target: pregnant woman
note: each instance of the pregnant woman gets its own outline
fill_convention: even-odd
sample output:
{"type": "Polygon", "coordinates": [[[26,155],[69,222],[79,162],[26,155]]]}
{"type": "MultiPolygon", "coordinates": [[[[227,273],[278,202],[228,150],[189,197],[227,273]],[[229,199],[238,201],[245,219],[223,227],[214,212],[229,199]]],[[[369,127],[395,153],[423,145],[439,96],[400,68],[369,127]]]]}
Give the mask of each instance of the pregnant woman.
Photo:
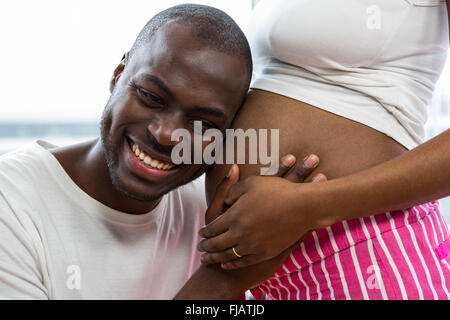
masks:
{"type": "MultiPolygon", "coordinates": [[[[321,156],[319,169],[331,181],[363,171],[403,155],[423,142],[426,108],[444,65],[449,44],[448,23],[445,1],[433,0],[352,0],[347,1],[263,0],[254,10],[249,35],[254,57],[255,77],[247,100],[232,124],[234,128],[279,129],[280,139],[279,151],[281,155],[290,153],[300,159],[313,152],[321,156]]],[[[380,213],[367,217],[364,210],[346,205],[353,219],[323,221],[314,228],[292,252],[275,274],[252,291],[257,298],[263,293],[270,299],[450,299],[450,249],[448,228],[439,212],[437,201],[402,210],[380,213]]],[[[245,238],[229,236],[233,228],[232,209],[237,206],[251,208],[245,193],[258,184],[271,183],[271,188],[286,196],[289,186],[279,178],[263,177],[247,181],[241,189],[228,197],[228,204],[236,204],[201,233],[205,236],[215,238],[202,242],[199,247],[208,253],[204,262],[225,262],[231,259],[250,262],[255,253],[251,247],[243,245],[245,238]]],[[[279,217],[286,203],[301,201],[301,196],[279,197],[276,192],[259,198],[253,205],[273,209],[272,220],[266,219],[260,226],[276,230],[277,234],[261,241],[280,250],[264,258],[272,258],[292,243],[280,243],[292,220],[279,217]]],[[[208,174],[207,185],[210,202],[217,186],[228,170],[229,166],[217,166],[208,174]]],[[[259,174],[259,166],[239,165],[240,180],[259,174]]],[[[234,275],[249,273],[249,267],[228,272],[234,275]]],[[[218,268],[205,268],[205,272],[221,276],[218,268]]],[[[404,189],[414,194],[413,186],[404,185],[404,189]]],[[[297,212],[307,221],[308,211],[297,212]]],[[[375,201],[381,190],[373,190],[375,201]]],[[[206,279],[199,270],[198,279],[206,279]]],[[[252,239],[253,234],[249,231],[247,238],[252,239]]],[[[222,268],[234,268],[231,263],[222,268]]],[[[212,213],[206,220],[216,218],[212,213]]],[[[336,212],[336,217],[346,213],[336,212]]]]}

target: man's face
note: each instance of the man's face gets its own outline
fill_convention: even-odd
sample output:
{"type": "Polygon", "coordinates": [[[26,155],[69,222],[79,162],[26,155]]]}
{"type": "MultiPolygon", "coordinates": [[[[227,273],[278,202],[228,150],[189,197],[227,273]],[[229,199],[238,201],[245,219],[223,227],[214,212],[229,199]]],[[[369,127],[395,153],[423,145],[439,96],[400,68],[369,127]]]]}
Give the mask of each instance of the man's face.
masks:
{"type": "MultiPolygon", "coordinates": [[[[142,201],[151,201],[157,199],[167,192],[196,178],[206,171],[207,166],[198,164],[174,166],[171,160],[171,150],[179,142],[171,140],[172,133],[178,129],[185,129],[194,134],[194,121],[202,121],[203,130],[214,128],[224,131],[229,127],[247,89],[247,73],[244,59],[206,48],[190,33],[189,28],[179,23],[171,22],[159,29],[148,44],[139,48],[127,62],[126,67],[120,66],[116,70],[113,92],[104,112],[101,131],[103,146],[112,182],[119,191],[134,199],[142,201]],[[140,150],[140,155],[136,156],[136,148],[140,150]]],[[[205,148],[209,142],[202,142],[205,148]]]]}

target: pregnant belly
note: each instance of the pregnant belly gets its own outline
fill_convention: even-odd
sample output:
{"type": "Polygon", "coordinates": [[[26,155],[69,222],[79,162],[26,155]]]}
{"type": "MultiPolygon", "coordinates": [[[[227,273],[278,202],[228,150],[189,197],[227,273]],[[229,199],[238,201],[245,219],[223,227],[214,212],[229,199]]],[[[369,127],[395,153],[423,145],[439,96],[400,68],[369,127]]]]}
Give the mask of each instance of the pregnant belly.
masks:
{"type": "MultiPolygon", "coordinates": [[[[279,129],[279,151],[280,157],[287,154],[293,154],[300,161],[306,156],[312,153],[317,154],[321,160],[316,172],[322,172],[330,179],[341,177],[366,169],[396,157],[408,150],[391,138],[371,128],[359,123],[322,110],[302,102],[262,90],[254,90],[249,93],[247,100],[237,115],[231,128],[246,130],[252,128],[256,130],[263,129],[279,129]]],[[[213,197],[216,185],[227,173],[230,165],[216,165],[208,171],[206,182],[208,201],[213,197]]],[[[262,166],[257,164],[240,164],[240,179],[253,175],[258,175],[262,166]]]]}

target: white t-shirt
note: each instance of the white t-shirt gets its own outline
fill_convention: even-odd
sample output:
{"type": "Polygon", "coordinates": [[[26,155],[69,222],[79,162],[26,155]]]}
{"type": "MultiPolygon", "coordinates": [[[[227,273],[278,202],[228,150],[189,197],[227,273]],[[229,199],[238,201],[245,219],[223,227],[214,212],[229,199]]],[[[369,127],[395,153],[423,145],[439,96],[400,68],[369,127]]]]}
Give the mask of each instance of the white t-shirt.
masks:
{"type": "Polygon", "coordinates": [[[262,0],[254,10],[249,26],[248,35],[254,62],[255,76],[251,87],[269,91],[295,99],[366,125],[386,134],[410,150],[423,142],[428,103],[446,60],[449,44],[447,11],[444,0],[262,0]]]}
{"type": "Polygon", "coordinates": [[[199,253],[195,248],[199,241],[198,230],[203,226],[206,207],[203,177],[165,195],[153,211],[142,215],[132,215],[114,210],[91,198],[71,180],[57,160],[47,149],[56,147],[46,142],[38,140],[20,149],[0,157],[0,299],[171,299],[199,267],[199,253]]]}

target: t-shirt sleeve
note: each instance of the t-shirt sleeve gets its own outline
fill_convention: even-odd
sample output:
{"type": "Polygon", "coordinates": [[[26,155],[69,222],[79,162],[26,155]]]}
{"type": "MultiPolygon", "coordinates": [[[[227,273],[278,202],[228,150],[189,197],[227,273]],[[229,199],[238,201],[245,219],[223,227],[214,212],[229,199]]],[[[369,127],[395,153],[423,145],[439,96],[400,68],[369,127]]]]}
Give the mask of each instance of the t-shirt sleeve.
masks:
{"type": "Polygon", "coordinates": [[[11,299],[40,299],[49,299],[47,290],[43,283],[43,278],[39,261],[35,248],[28,234],[20,221],[1,193],[0,194],[0,300],[11,299]]]}

